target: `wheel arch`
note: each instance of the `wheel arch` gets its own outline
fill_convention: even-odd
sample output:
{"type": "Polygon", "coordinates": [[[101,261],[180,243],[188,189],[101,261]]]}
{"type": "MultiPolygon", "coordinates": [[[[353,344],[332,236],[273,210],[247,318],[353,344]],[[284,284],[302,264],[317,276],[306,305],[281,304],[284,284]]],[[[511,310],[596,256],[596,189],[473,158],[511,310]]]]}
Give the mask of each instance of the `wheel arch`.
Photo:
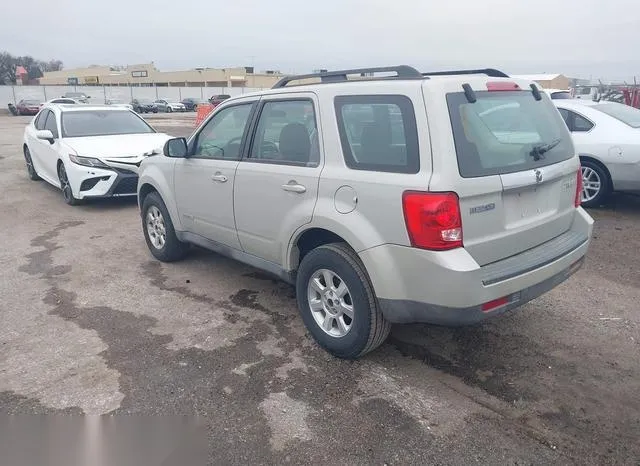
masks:
{"type": "Polygon", "coordinates": [[[291,271],[296,271],[305,255],[314,249],[325,244],[336,243],[343,243],[356,252],[356,247],[347,239],[347,235],[336,233],[333,228],[327,228],[323,226],[313,225],[307,225],[306,228],[297,231],[292,238],[289,245],[285,262],[285,269],[291,271]]]}
{"type": "Polygon", "coordinates": [[[165,205],[169,213],[172,222],[176,231],[180,231],[183,229],[175,202],[174,197],[171,196],[172,190],[167,180],[163,177],[161,172],[155,167],[145,167],[145,171],[140,175],[138,186],[138,203],[140,212],[142,215],[142,209],[145,197],[154,192],[158,193],[165,205]]]}

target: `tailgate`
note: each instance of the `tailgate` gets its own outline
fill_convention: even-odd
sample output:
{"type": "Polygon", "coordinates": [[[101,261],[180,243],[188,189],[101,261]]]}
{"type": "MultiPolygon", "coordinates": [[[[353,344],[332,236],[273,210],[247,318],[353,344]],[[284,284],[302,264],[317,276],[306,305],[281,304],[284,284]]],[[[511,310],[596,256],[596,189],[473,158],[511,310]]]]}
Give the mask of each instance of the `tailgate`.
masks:
{"type": "Polygon", "coordinates": [[[471,97],[463,92],[461,82],[457,91],[445,94],[451,125],[452,144],[455,154],[449,164],[455,163],[457,170],[447,170],[452,180],[448,183],[460,198],[464,247],[480,265],[492,263],[525,251],[561,235],[571,227],[575,213],[575,195],[579,163],[567,128],[554,105],[546,95],[537,101],[531,90],[512,82],[508,91],[489,91],[492,83],[475,80],[471,97]]]}

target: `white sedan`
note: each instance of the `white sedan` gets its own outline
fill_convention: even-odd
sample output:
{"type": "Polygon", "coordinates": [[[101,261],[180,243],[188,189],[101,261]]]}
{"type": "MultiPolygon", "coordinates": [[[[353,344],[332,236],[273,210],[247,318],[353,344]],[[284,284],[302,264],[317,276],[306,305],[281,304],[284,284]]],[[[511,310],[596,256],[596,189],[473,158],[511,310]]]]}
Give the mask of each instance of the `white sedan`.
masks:
{"type": "Polygon", "coordinates": [[[141,161],[147,156],[160,153],[166,140],[170,139],[169,135],[157,132],[143,119],[133,112],[122,107],[79,105],[52,105],[45,106],[25,129],[23,150],[29,176],[33,180],[43,179],[61,190],[66,204],[76,205],[83,199],[136,195],[138,177],[137,172],[141,161]]]}
{"type": "Polygon", "coordinates": [[[583,180],[582,202],[585,207],[601,205],[612,191],[623,191],[640,193],[640,110],[623,104],[605,101],[597,102],[585,100],[554,100],[573,137],[574,144],[581,160],[583,180]]]}

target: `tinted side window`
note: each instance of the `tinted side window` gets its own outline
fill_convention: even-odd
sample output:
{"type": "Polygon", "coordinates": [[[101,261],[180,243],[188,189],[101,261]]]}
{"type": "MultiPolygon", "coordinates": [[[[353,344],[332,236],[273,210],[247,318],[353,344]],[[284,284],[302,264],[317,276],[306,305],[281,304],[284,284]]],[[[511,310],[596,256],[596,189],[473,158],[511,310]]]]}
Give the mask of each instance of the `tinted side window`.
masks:
{"type": "Polygon", "coordinates": [[[52,113],[48,110],[44,110],[37,116],[35,121],[34,122],[35,128],[38,130],[43,130],[45,125],[46,119],[49,113],[52,113]]]}
{"type": "Polygon", "coordinates": [[[57,126],[55,114],[52,112],[50,110],[43,128],[46,130],[50,130],[55,138],[57,139],[59,137],[58,128],[57,126]]]}
{"type": "Polygon", "coordinates": [[[301,164],[307,166],[317,166],[320,158],[316,120],[313,103],[311,100],[267,101],[262,108],[250,154],[251,160],[301,164]]]}
{"type": "Polygon", "coordinates": [[[583,117],[579,115],[574,113],[574,119],[573,126],[572,130],[578,132],[586,132],[592,129],[594,125],[590,121],[583,117]]]}
{"type": "Polygon", "coordinates": [[[406,173],[418,173],[420,166],[420,159],[415,114],[411,100],[407,96],[393,95],[378,95],[374,96],[340,96],[335,98],[335,107],[342,148],[346,165],[353,169],[385,172],[406,173]]]}
{"type": "Polygon", "coordinates": [[[220,159],[239,160],[241,155],[240,151],[244,133],[253,104],[254,103],[248,103],[226,108],[217,113],[211,118],[198,135],[192,153],[194,157],[220,159]]]}

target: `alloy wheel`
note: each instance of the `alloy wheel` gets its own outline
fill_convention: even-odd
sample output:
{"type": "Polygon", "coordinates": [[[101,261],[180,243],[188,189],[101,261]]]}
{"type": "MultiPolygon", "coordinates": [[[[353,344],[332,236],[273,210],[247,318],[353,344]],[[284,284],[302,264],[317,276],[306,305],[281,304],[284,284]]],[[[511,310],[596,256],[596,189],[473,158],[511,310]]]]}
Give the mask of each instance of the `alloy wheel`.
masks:
{"type": "Polygon", "coordinates": [[[582,202],[587,202],[592,200],[596,198],[599,194],[602,187],[602,181],[598,172],[589,167],[582,166],[581,170],[582,172],[583,186],[581,196],[582,202]]]}
{"type": "Polygon", "coordinates": [[[166,243],[166,229],[163,216],[159,209],[153,205],[147,210],[146,221],[147,234],[153,246],[157,249],[162,249],[166,243]]]}
{"type": "Polygon", "coordinates": [[[354,309],[350,291],[345,282],[335,273],[326,269],[319,269],[309,278],[307,294],[308,304],[315,322],[326,334],[337,338],[344,337],[352,328],[354,316],[354,309]]]}

